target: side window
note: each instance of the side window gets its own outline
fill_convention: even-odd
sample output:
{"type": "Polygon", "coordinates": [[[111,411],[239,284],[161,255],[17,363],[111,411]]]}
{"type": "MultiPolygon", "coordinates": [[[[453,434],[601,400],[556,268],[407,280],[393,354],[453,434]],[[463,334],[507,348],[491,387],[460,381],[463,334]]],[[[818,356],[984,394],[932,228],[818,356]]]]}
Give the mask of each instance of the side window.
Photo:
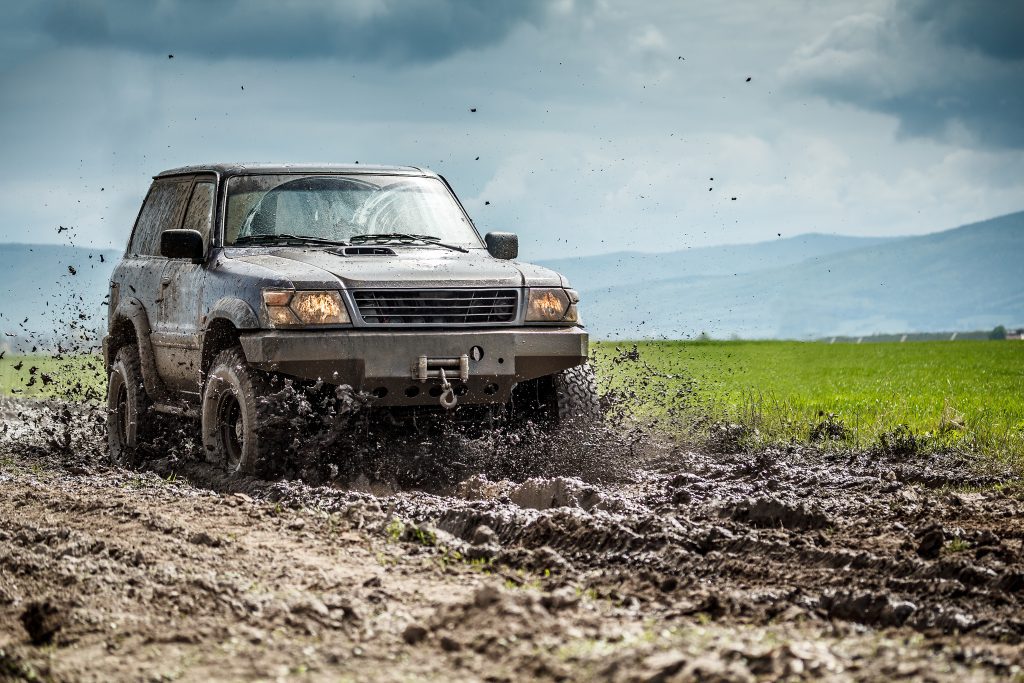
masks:
{"type": "Polygon", "coordinates": [[[182,228],[196,230],[202,234],[205,244],[209,245],[213,216],[214,194],[214,183],[202,181],[195,184],[184,219],[182,228]]]}
{"type": "Polygon", "coordinates": [[[164,229],[172,227],[172,222],[179,214],[179,210],[189,186],[187,179],[155,180],[148,194],[136,225],[129,249],[129,254],[133,256],[152,255],[159,255],[160,235],[164,229]]]}
{"type": "Polygon", "coordinates": [[[152,213],[155,199],[156,184],[154,183],[149,189],[133,230],[127,252],[131,256],[136,256],[140,254],[140,249],[142,245],[146,240],[144,236],[145,231],[144,226],[148,224],[147,214],[152,213]]]}

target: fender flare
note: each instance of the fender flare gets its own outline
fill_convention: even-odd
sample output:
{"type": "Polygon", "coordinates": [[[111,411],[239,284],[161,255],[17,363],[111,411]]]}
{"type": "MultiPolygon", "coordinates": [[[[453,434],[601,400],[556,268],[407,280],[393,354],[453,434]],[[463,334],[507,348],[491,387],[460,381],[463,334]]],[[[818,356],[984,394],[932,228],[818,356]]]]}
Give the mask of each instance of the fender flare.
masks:
{"type": "MultiPolygon", "coordinates": [[[[248,303],[236,297],[224,297],[217,300],[206,317],[202,337],[200,341],[202,371],[205,375],[208,363],[212,361],[213,350],[219,349],[222,345],[214,328],[219,321],[226,321],[237,331],[260,329],[259,318],[248,303]]],[[[236,336],[233,343],[238,341],[236,336]]]]}
{"type": "Polygon", "coordinates": [[[120,302],[112,317],[113,320],[126,319],[132,324],[135,330],[144,386],[152,400],[159,401],[163,399],[167,393],[166,387],[160,378],[156,368],[154,354],[151,341],[151,328],[145,308],[137,298],[128,298],[120,302]]]}
{"type": "Polygon", "coordinates": [[[214,321],[221,319],[227,320],[238,330],[260,328],[259,317],[248,303],[236,297],[223,297],[215,302],[207,316],[206,327],[207,331],[214,321]]]}

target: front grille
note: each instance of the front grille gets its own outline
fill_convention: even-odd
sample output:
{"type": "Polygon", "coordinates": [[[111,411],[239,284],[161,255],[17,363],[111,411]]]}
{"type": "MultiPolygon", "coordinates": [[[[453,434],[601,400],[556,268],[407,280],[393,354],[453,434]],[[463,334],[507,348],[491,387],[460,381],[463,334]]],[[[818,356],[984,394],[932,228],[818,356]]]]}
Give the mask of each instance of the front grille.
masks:
{"type": "Polygon", "coordinates": [[[487,324],[513,322],[517,317],[518,293],[516,289],[461,289],[439,290],[358,290],[353,292],[354,301],[364,322],[373,325],[487,324]]]}

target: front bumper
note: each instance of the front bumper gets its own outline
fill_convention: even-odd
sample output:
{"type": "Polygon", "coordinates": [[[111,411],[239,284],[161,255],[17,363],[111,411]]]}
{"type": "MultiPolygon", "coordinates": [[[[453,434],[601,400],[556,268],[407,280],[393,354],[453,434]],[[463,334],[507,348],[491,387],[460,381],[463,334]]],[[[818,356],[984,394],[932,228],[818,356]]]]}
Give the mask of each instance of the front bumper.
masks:
{"type": "Polygon", "coordinates": [[[449,370],[446,376],[454,387],[460,403],[479,404],[507,402],[516,383],[558,372],[585,362],[588,354],[588,335],[581,327],[559,328],[524,328],[394,331],[385,330],[265,331],[242,333],[241,342],[247,361],[255,367],[309,380],[318,380],[337,385],[347,384],[358,390],[373,393],[377,405],[436,405],[441,392],[439,376],[423,380],[417,370],[426,358],[427,362],[468,357],[468,372],[465,382],[459,376],[459,370],[449,370]]]}

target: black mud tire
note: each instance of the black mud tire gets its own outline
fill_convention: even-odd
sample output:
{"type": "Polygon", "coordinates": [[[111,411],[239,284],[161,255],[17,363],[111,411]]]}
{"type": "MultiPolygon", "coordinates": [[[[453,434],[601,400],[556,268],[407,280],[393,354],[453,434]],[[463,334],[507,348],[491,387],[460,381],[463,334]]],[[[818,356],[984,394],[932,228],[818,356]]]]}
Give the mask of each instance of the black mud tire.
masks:
{"type": "Polygon", "coordinates": [[[111,464],[119,467],[134,468],[143,460],[146,449],[155,435],[158,421],[152,407],[152,402],[146,392],[143,382],[139,352],[133,343],[120,348],[117,352],[109,373],[107,395],[107,415],[108,457],[111,464]]]}
{"type": "Polygon", "coordinates": [[[221,352],[214,359],[207,374],[202,400],[201,413],[202,444],[207,461],[219,466],[232,474],[253,475],[267,478],[276,476],[284,467],[289,443],[287,430],[267,423],[265,406],[274,394],[270,375],[248,366],[241,348],[236,347],[221,352]]]}
{"type": "Polygon", "coordinates": [[[596,378],[593,368],[588,362],[568,369],[553,375],[552,380],[556,402],[557,420],[559,424],[571,422],[582,425],[598,424],[602,418],[597,389],[596,378]]]}
{"type": "Polygon", "coordinates": [[[589,362],[551,375],[520,383],[513,392],[513,426],[521,426],[528,421],[543,427],[556,427],[570,422],[581,425],[597,424],[603,419],[598,398],[595,374],[589,362]]]}

